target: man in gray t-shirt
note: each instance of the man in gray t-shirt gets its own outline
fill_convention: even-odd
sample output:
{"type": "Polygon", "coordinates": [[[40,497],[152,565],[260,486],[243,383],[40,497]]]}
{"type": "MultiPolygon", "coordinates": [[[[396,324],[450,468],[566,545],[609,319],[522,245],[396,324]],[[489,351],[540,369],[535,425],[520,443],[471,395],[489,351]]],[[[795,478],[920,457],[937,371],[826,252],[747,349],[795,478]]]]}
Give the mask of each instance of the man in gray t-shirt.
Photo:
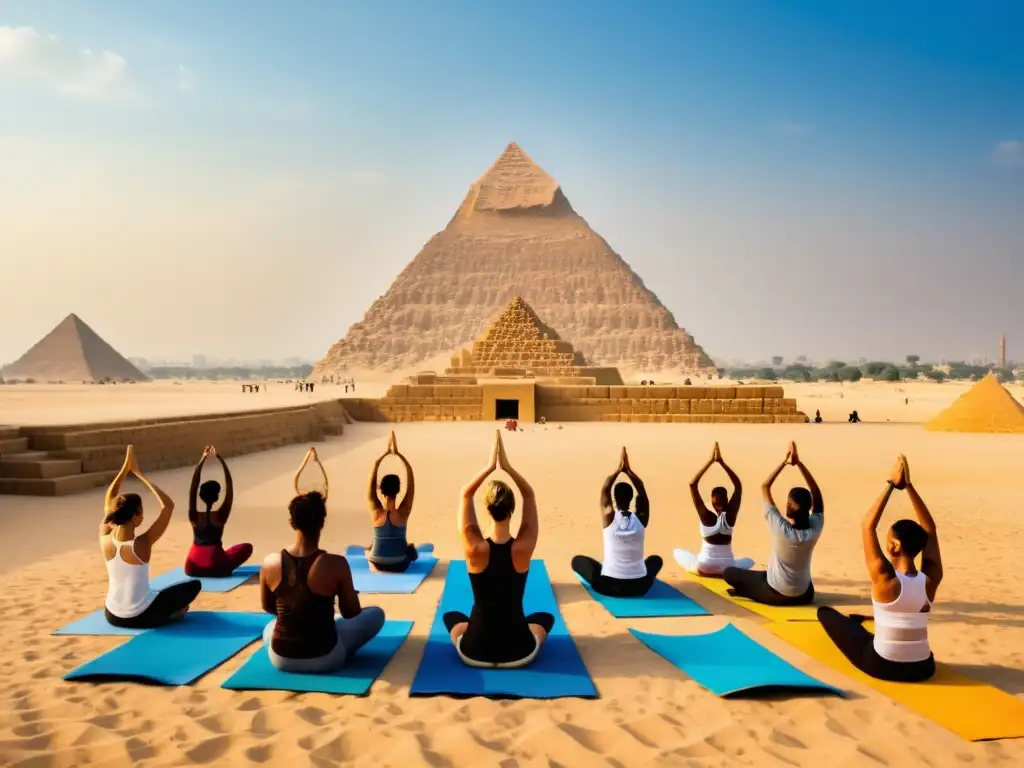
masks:
{"type": "Polygon", "coordinates": [[[809,604],[813,601],[814,591],[811,576],[811,563],[813,551],[823,531],[824,510],[821,492],[811,473],[798,457],[795,443],[791,443],[786,459],[777,467],[762,486],[765,518],[772,536],[772,551],[767,571],[753,571],[734,568],[726,568],[722,578],[732,587],[730,593],[770,605],[794,605],[809,604]],[[780,511],[772,498],[771,487],[778,476],[787,465],[795,466],[800,470],[809,488],[795,487],[789,493],[784,514],[780,511]]]}

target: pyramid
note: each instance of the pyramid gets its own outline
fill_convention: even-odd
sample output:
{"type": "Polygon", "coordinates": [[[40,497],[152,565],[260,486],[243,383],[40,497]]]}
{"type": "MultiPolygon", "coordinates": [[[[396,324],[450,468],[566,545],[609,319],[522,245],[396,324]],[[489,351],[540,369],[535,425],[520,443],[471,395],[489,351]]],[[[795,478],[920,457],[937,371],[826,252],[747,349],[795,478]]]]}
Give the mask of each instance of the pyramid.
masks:
{"type": "Polygon", "coordinates": [[[15,362],[0,370],[0,374],[7,378],[24,379],[32,378],[41,381],[98,381],[106,379],[117,381],[142,381],[148,378],[116,351],[75,314],[70,314],[46,336],[15,362]]]}
{"type": "Polygon", "coordinates": [[[470,344],[511,298],[518,295],[575,345],[593,366],[621,366],[647,371],[675,370],[688,373],[712,369],[713,363],[623,259],[574,211],[558,183],[534,162],[513,142],[473,186],[444,230],[432,237],[391,286],[317,365],[313,375],[342,373],[347,369],[404,369],[470,344]]]}
{"type": "Polygon", "coordinates": [[[926,429],[933,431],[994,433],[1024,433],[1024,408],[1000,383],[994,373],[989,373],[951,405],[926,424],[926,429]]]}
{"type": "Polygon", "coordinates": [[[471,352],[464,351],[452,358],[452,367],[445,371],[450,375],[484,375],[497,371],[517,370],[538,376],[566,377],[579,375],[580,369],[588,364],[569,342],[562,340],[556,332],[541,321],[536,312],[519,296],[513,298],[480,339],[474,342],[471,352]]]}

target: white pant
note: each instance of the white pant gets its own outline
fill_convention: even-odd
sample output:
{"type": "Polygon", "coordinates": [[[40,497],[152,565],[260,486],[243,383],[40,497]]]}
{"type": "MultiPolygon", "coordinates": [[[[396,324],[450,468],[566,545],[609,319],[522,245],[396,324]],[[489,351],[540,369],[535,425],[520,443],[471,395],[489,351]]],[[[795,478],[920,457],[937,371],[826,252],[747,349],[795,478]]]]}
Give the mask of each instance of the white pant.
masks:
{"type": "Polygon", "coordinates": [[[679,549],[674,550],[674,558],[682,567],[690,573],[707,575],[721,575],[725,568],[730,567],[749,569],[754,565],[754,560],[750,558],[743,558],[737,559],[733,557],[730,545],[713,545],[705,543],[698,555],[679,549]]]}

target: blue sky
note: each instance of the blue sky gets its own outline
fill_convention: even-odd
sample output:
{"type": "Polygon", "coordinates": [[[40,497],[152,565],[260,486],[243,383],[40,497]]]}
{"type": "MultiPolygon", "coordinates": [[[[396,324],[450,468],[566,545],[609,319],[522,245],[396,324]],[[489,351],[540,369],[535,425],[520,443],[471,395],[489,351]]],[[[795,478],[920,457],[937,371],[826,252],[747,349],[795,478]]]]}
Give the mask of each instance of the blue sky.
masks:
{"type": "Polygon", "coordinates": [[[0,253],[5,299],[0,306],[0,360],[11,360],[72,310],[128,355],[320,356],[368,307],[432,234],[444,226],[469,186],[513,139],[560,182],[577,211],[624,257],[713,356],[723,359],[783,355],[958,358],[994,354],[999,331],[1007,331],[1011,356],[1024,354],[1024,44],[1024,4],[1016,2],[519,2],[512,4],[457,2],[50,2],[8,0],[0,8],[0,253]]]}

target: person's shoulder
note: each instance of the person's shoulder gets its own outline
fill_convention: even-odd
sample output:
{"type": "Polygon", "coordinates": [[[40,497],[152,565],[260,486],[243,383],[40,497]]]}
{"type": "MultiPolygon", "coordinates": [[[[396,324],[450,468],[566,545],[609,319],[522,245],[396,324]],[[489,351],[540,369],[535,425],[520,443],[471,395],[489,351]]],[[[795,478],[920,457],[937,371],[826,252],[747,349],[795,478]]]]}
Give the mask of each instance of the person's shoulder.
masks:
{"type": "Polygon", "coordinates": [[[277,551],[266,555],[261,566],[271,568],[281,566],[281,553],[277,551]]]}

